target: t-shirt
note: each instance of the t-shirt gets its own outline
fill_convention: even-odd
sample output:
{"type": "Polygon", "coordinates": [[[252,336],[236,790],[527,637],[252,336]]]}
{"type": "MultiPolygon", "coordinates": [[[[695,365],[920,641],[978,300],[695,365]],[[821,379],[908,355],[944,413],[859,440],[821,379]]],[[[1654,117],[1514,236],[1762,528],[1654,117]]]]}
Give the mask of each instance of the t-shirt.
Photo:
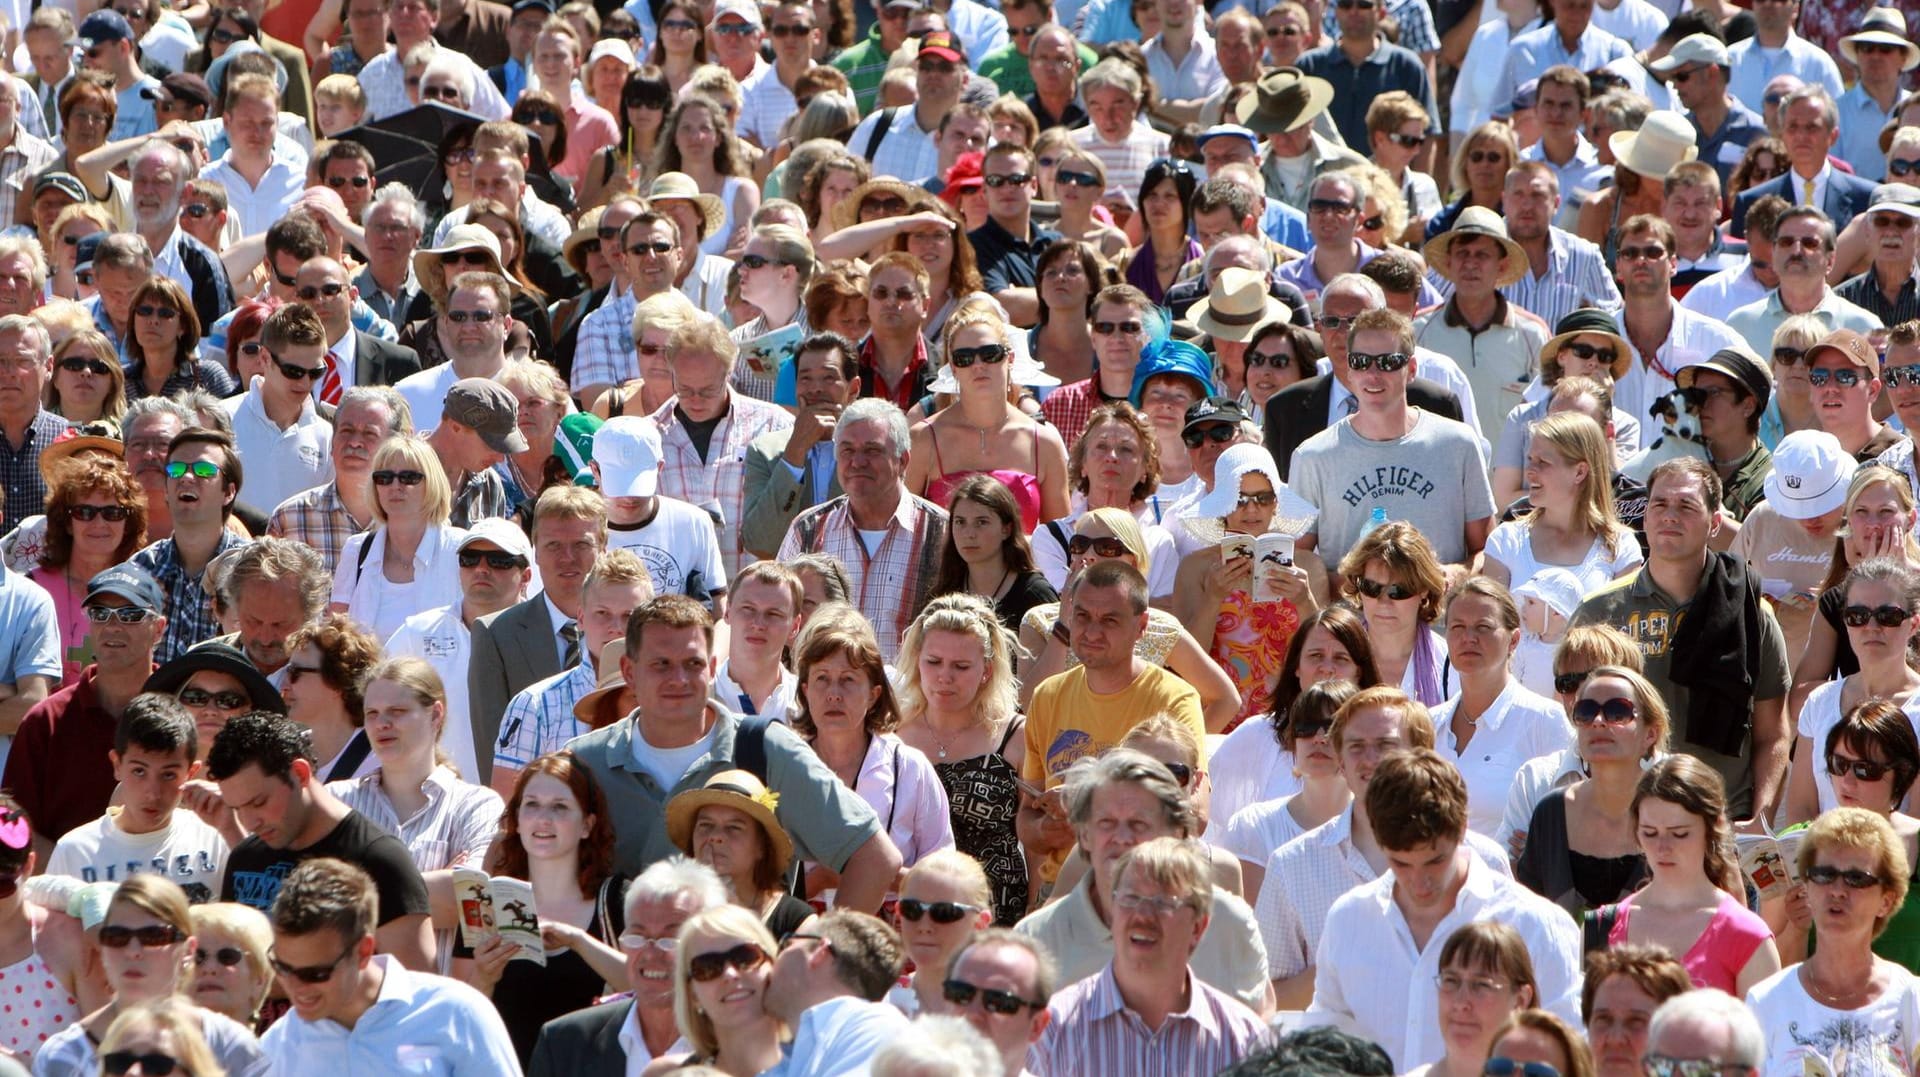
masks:
{"type": "Polygon", "coordinates": [[[1531,522],[1513,521],[1497,525],[1486,540],[1485,553],[1488,560],[1497,561],[1509,570],[1511,588],[1517,588],[1548,568],[1564,568],[1579,580],[1582,596],[1600,588],[1626,571],[1642,563],[1643,557],[1637,543],[1623,530],[1616,538],[1613,552],[1597,536],[1578,565],[1558,565],[1541,562],[1536,558],[1531,545],[1531,522]]]}
{"type": "Polygon", "coordinates": [[[1781,516],[1764,500],[1750,511],[1734,541],[1731,552],[1748,563],[1761,578],[1761,593],[1770,600],[1791,657],[1804,652],[1818,598],[1834,551],[1834,538],[1813,539],[1795,522],[1781,516]]]}
{"type": "Polygon", "coordinates": [[[176,809],[168,826],[147,834],[133,834],[122,829],[117,820],[122,808],[112,808],[101,818],[61,836],[48,862],[47,873],[75,877],[89,883],[122,881],[136,873],[159,873],[181,886],[193,904],[212,902],[221,882],[229,848],[223,836],[189,810],[176,809]]]}
{"type": "Polygon", "coordinates": [[[229,854],[220,900],[237,901],[268,913],[286,877],[301,863],[309,859],[336,858],[359,866],[374,879],[378,900],[377,923],[382,926],[407,915],[427,915],[430,911],[425,882],[403,843],[358,812],[353,810],[329,833],[309,847],[299,850],[270,848],[256,836],[249,836],[229,854]]]}
{"type": "Polygon", "coordinates": [[[1811,998],[1801,979],[1802,964],[1783,969],[1750,989],[1746,1000],[1766,1036],[1766,1049],[1759,1077],[1799,1077],[1803,1073],[1823,1072],[1848,1077],[1892,1077],[1912,1073],[1916,1043],[1920,1038],[1920,982],[1907,972],[1897,971],[1887,989],[1870,1004],[1853,1010],[1835,1010],[1811,998]]]}
{"type": "Polygon", "coordinates": [[[609,549],[630,549],[648,566],[656,595],[687,594],[704,599],[708,593],[724,590],[729,582],[711,515],[680,499],[663,496],[656,498],[657,510],[650,522],[634,525],[608,523],[609,549]]]}
{"type": "Polygon", "coordinates": [[[1289,487],[1321,510],[1311,530],[1319,536],[1317,553],[1332,566],[1358,541],[1376,506],[1384,509],[1388,520],[1412,524],[1427,537],[1442,563],[1463,563],[1467,558],[1465,524],[1494,516],[1493,496],[1475,432],[1465,424],[1415,409],[1413,430],[1402,438],[1377,442],[1358,435],[1349,419],[1314,434],[1294,452],[1289,487]]]}
{"type": "Polygon", "coordinates": [[[1035,691],[1025,729],[1026,748],[1021,777],[1036,785],[1053,786],[1077,760],[1096,755],[1119,743],[1139,723],[1162,712],[1189,724],[1203,744],[1206,733],[1198,692],[1177,676],[1158,666],[1147,663],[1129,687],[1112,694],[1093,693],[1086,684],[1086,668],[1080,665],[1043,681],[1035,691]]]}

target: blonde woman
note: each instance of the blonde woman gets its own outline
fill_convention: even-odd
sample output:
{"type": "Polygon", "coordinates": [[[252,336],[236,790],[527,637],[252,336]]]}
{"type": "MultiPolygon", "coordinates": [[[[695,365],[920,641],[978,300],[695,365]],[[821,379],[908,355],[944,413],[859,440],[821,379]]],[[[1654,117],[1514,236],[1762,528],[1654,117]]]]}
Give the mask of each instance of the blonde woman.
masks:
{"type": "Polygon", "coordinates": [[[412,613],[454,604],[460,600],[457,548],[466,532],[450,525],[452,495],[445,473],[431,445],[416,435],[390,437],[375,450],[372,462],[375,529],[352,536],[344,546],[333,582],[331,611],[350,614],[380,639],[388,639],[412,613]]]}
{"type": "Polygon", "coordinates": [[[1453,154],[1448,174],[1450,202],[1427,222],[1425,238],[1429,240],[1451,230],[1460,213],[1469,206],[1479,206],[1500,213],[1506,174],[1519,158],[1519,149],[1513,129],[1507,122],[1492,120],[1473,129],[1453,154]]]}
{"type": "Polygon", "coordinates": [[[1820,429],[1809,375],[1810,365],[1805,355],[1828,332],[1819,314],[1808,313],[1788,316],[1774,331],[1769,359],[1774,388],[1761,415],[1757,438],[1771,452],[1786,435],[1802,430],[1820,429]]]}
{"type": "Polygon", "coordinates": [[[188,993],[196,1005],[225,1016],[250,1029],[262,1030],[260,1015],[275,982],[269,956],[272,943],[271,923],[261,911],[235,902],[213,902],[190,907],[190,917],[196,941],[193,978],[188,993]]]}
{"type": "Polygon", "coordinates": [[[1100,158],[1080,147],[1069,145],[1056,152],[1052,175],[1061,217],[1054,227],[1064,239],[1082,241],[1093,247],[1110,263],[1127,253],[1130,245],[1124,231],[1093,215],[1107,186],[1107,170],[1100,158]]]}
{"type": "Polygon", "coordinates": [[[1920,570],[1920,542],[1915,539],[1916,520],[1920,520],[1913,491],[1903,473],[1878,464],[1858,468],[1849,484],[1839,536],[1808,633],[1806,649],[1794,667],[1788,714],[1801,714],[1810,694],[1822,683],[1859,672],[1862,667],[1844,620],[1845,582],[1852,566],[1881,556],[1895,560],[1911,569],[1920,570]]]}
{"type": "Polygon", "coordinates": [[[769,1013],[765,1001],[772,979],[776,942],[753,912],[730,904],[696,913],[681,926],[674,952],[675,1020],[683,1038],[693,1049],[690,1055],[661,1057],[644,1072],[650,1077],[691,1064],[702,1064],[733,1077],[753,1077],[779,1063],[788,1033],[783,1024],[769,1013]]]}
{"type": "Polygon", "coordinates": [[[79,424],[104,419],[118,424],[126,409],[125,374],[112,343],[96,329],[89,327],[78,331],[57,344],[54,350],[52,377],[48,379],[44,395],[44,407],[69,422],[79,424]]]}
{"type": "Polygon", "coordinates": [[[749,362],[749,345],[765,334],[793,327],[795,342],[809,333],[803,299],[817,264],[812,245],[803,233],[789,225],[769,224],[754,228],[738,261],[740,296],[760,313],[752,320],[732,330],[731,335],[742,351],[731,378],[735,390],[757,399],[773,400],[778,370],[756,370],[749,362]]]}
{"type": "Polygon", "coordinates": [[[942,999],[942,986],[950,960],[993,921],[992,896],[988,878],[980,863],[963,852],[947,848],[928,856],[907,871],[901,885],[897,909],[900,937],[916,971],[889,991],[887,1001],[910,1017],[922,1013],[941,1013],[947,1010],[942,999]]]}
{"type": "Polygon", "coordinates": [[[509,455],[495,467],[505,481],[510,506],[517,512],[523,504],[535,501],[547,484],[548,463],[555,451],[555,439],[561,421],[576,409],[566,382],[553,367],[542,361],[509,362],[495,378],[515,396],[517,404],[517,426],[529,445],[526,451],[509,455]]]}
{"type": "Polygon", "coordinates": [[[1612,450],[1604,432],[1590,416],[1570,411],[1551,415],[1534,425],[1523,471],[1531,508],[1517,520],[1497,525],[1487,539],[1482,572],[1516,590],[1546,568],[1567,568],[1579,581],[1584,595],[1636,569],[1644,559],[1633,533],[1621,524],[1614,499],[1612,450]]]}
{"type": "Polygon", "coordinates": [[[698,312],[694,304],[676,288],[645,298],[636,306],[632,326],[632,333],[640,374],[605,391],[594,392],[585,397],[589,411],[603,419],[624,415],[649,416],[663,407],[675,395],[668,352],[669,341],[680,325],[698,312]]]}
{"type": "Polygon", "coordinates": [[[222,1066],[204,1031],[204,1012],[179,997],[164,997],[128,1008],[111,1023],[100,1043],[101,1073],[126,1074],[137,1064],[143,1074],[163,1073],[161,1058],[187,1077],[240,1077],[251,1072],[265,1072],[264,1060],[253,1069],[222,1066]]]}

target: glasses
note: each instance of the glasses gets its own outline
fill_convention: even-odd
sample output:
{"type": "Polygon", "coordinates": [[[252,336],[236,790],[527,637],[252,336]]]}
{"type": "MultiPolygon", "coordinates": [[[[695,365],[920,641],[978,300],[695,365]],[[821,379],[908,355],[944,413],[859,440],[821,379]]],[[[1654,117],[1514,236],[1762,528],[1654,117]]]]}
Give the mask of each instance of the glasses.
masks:
{"type": "Polygon", "coordinates": [[[1821,864],[1809,867],[1804,875],[1807,881],[1815,885],[1824,887],[1840,883],[1850,890],[1866,890],[1882,885],[1883,881],[1877,874],[1859,869],[1851,869],[1843,870],[1834,866],[1821,864]]]}
{"type": "Polygon", "coordinates": [[[89,373],[101,376],[105,376],[111,374],[111,369],[105,361],[95,358],[90,358],[78,356],[71,356],[59,361],[59,368],[74,373],[89,373]]]}
{"type": "Polygon", "coordinates": [[[243,35],[234,32],[223,27],[217,27],[209,33],[211,40],[218,43],[229,44],[242,39],[243,35]]]}
{"type": "Polygon", "coordinates": [[[193,203],[182,206],[182,211],[186,216],[196,219],[202,219],[210,216],[214,212],[211,206],[204,203],[193,203]]]}
{"type": "Polygon", "coordinates": [[[1458,995],[1464,992],[1477,1000],[1491,999],[1508,990],[1510,985],[1505,982],[1487,977],[1474,977],[1464,976],[1457,972],[1448,971],[1437,974],[1433,981],[1442,995],[1458,995]]]}
{"type": "Polygon", "coordinates": [[[1115,894],[1114,903],[1117,908],[1125,912],[1149,914],[1157,918],[1164,918],[1187,906],[1185,899],[1170,897],[1155,897],[1125,892],[1115,894]]]}
{"type": "Polygon", "coordinates": [[[763,268],[769,265],[783,264],[774,259],[762,255],[749,253],[742,255],[739,261],[742,268],[755,270],[763,268]]]}
{"type": "Polygon", "coordinates": [[[1561,1077],[1559,1071],[1549,1064],[1533,1061],[1523,1063],[1501,1056],[1493,1056],[1488,1059],[1483,1068],[1484,1077],[1561,1077]]]}
{"type": "Polygon", "coordinates": [[[1591,670],[1558,674],[1554,675],[1554,685],[1556,693],[1563,696],[1575,694],[1591,675],[1591,670]]]}
{"type": "Polygon", "coordinates": [[[1920,159],[1904,160],[1893,160],[1889,159],[1887,166],[1890,176],[1903,177],[1920,172],[1920,159]]]}
{"type": "Polygon", "coordinates": [[[517,121],[523,124],[531,124],[558,125],[560,117],[556,112],[548,109],[533,109],[525,112],[517,121]]]}
{"type": "Polygon", "coordinates": [[[1279,28],[1268,28],[1265,33],[1269,38],[1282,37],[1290,38],[1303,36],[1304,31],[1298,27],[1287,26],[1279,28]]]}
{"type": "Polygon", "coordinates": [[[481,325],[491,323],[497,317],[501,317],[500,312],[481,310],[448,310],[447,319],[452,323],[458,325],[471,323],[481,325]]]}
{"type": "Polygon", "coordinates": [[[730,968],[742,974],[750,971],[768,960],[768,955],[761,947],[752,943],[742,943],[727,950],[697,955],[691,958],[688,964],[688,975],[694,982],[708,982],[718,979],[730,968]]]}
{"type": "Polygon", "coordinates": [[[902,899],[897,903],[900,916],[906,921],[916,923],[930,916],[935,924],[949,925],[957,923],[979,910],[977,906],[947,901],[925,902],[914,899],[902,899]]]}
{"type": "Polygon", "coordinates": [[[1667,256],[1667,250],[1661,244],[1652,244],[1644,246],[1620,246],[1617,251],[1619,261],[1635,261],[1640,260],[1655,261],[1664,260],[1667,256]]]}
{"type": "Polygon", "coordinates": [[[870,298],[876,302],[886,302],[890,299],[897,302],[908,303],[916,301],[921,298],[917,290],[909,287],[901,287],[889,291],[884,285],[875,285],[870,292],[870,298]]]}
{"type": "Polygon", "coordinates": [[[179,317],[179,310],[172,307],[143,304],[134,308],[134,313],[138,316],[144,318],[154,318],[162,320],[172,320],[179,317]]]}
{"type": "Polygon", "coordinates": [[[111,522],[119,522],[127,520],[130,515],[130,509],[121,505],[98,506],[83,504],[68,506],[67,513],[69,519],[84,522],[90,522],[97,518],[104,519],[111,522]]]}
{"type": "Polygon", "coordinates": [[[1822,369],[1811,369],[1808,373],[1809,383],[1816,388],[1826,386],[1830,381],[1843,388],[1852,388],[1862,381],[1862,373],[1854,367],[1836,370],[1822,369]]]}
{"type": "Polygon", "coordinates": [[[1113,537],[1101,537],[1097,538],[1081,535],[1073,535],[1068,542],[1068,552],[1075,557],[1083,556],[1090,550],[1097,556],[1104,558],[1115,559],[1125,556],[1130,552],[1122,541],[1113,537]]]}
{"type": "Polygon", "coordinates": [[[328,176],[326,182],[329,187],[337,190],[342,189],[350,185],[355,188],[367,188],[371,182],[370,177],[363,175],[355,175],[350,177],[336,176],[328,176]]]}
{"type": "Polygon", "coordinates": [[[110,117],[106,113],[90,110],[75,110],[69,118],[69,122],[81,126],[106,126],[110,121],[110,117]]]}
{"type": "Polygon", "coordinates": [[[1418,596],[1418,591],[1399,583],[1386,584],[1364,577],[1355,577],[1349,581],[1352,587],[1365,597],[1378,600],[1383,595],[1391,601],[1404,601],[1418,596]]]}
{"type": "Polygon", "coordinates": [[[1796,236],[1778,235],[1775,240],[1776,248],[1792,249],[1823,250],[1826,242],[1819,236],[1796,236]]]}
{"type": "Polygon", "coordinates": [[[508,571],[527,567],[527,563],[524,559],[510,553],[494,551],[461,550],[456,557],[461,568],[476,568],[484,561],[489,567],[498,571],[508,571]]]}
{"type": "Polygon", "coordinates": [[[334,960],[324,965],[310,966],[292,966],[280,960],[276,954],[269,952],[269,963],[276,975],[290,978],[307,985],[317,985],[326,983],[331,980],[338,966],[358,949],[358,943],[351,944],[334,960]]]}
{"type": "Polygon", "coordinates": [[[956,369],[967,369],[978,363],[984,363],[988,365],[998,365],[1008,360],[1011,351],[1004,345],[992,344],[969,348],[954,348],[949,351],[949,358],[952,366],[956,369]]]}
{"type": "Polygon", "coordinates": [[[75,276],[76,281],[80,286],[87,287],[91,287],[94,283],[94,278],[93,273],[89,270],[77,270],[75,276]]]}
{"type": "Polygon", "coordinates": [[[444,267],[451,267],[461,265],[490,268],[493,264],[493,257],[487,252],[480,250],[469,250],[444,253],[438,256],[440,264],[444,267]]]}
{"type": "Polygon", "coordinates": [[[1687,68],[1675,72],[1670,76],[1671,82],[1675,85],[1684,85],[1696,74],[1700,72],[1704,68],[1687,68]]]}
{"type": "Polygon", "coordinates": [[[1139,321],[1124,321],[1120,322],[1102,321],[1095,321],[1092,325],[1092,331],[1097,335],[1107,336],[1117,334],[1129,336],[1136,336],[1143,332],[1143,323],[1139,321]]]}
{"type": "Polygon", "coordinates": [[[810,36],[813,31],[813,26],[804,24],[774,25],[769,32],[776,38],[789,38],[810,36]]]}
{"type": "Polygon", "coordinates": [[[135,928],[119,925],[103,925],[98,932],[98,943],[103,947],[111,949],[124,949],[136,942],[143,948],[151,949],[169,946],[184,940],[186,935],[173,925],[161,924],[135,928]]]}
{"type": "Polygon", "coordinates": [[[1353,371],[1364,371],[1374,367],[1386,374],[1395,373],[1407,367],[1411,359],[1407,354],[1398,352],[1374,354],[1348,352],[1348,368],[1353,371]]]}
{"type": "Polygon", "coordinates": [[[1247,369],[1266,368],[1277,370],[1284,370],[1290,368],[1293,361],[1290,355],[1275,353],[1265,353],[1247,352],[1244,356],[1244,363],[1247,369]]]}
{"type": "Polygon", "coordinates": [[[1476,150],[1471,152],[1467,155],[1468,162],[1472,164],[1507,163],[1507,158],[1505,152],[1497,151],[1476,150]]]}
{"type": "Polygon", "coordinates": [[[1224,444],[1231,441],[1238,433],[1237,426],[1230,423],[1220,423],[1196,429],[1183,430],[1182,441],[1190,449],[1197,449],[1206,441],[1211,441],[1216,444],[1224,444]]]}
{"type": "Polygon", "coordinates": [[[983,988],[963,980],[947,979],[942,983],[943,996],[948,1003],[960,1007],[969,1006],[976,996],[980,997],[983,1005],[990,1013],[1003,1016],[1016,1015],[1024,1009],[1042,1010],[1046,1004],[1025,999],[1004,990],[989,988],[983,988]]]}
{"type": "Polygon", "coordinates": [[[1593,345],[1582,342],[1575,342],[1566,345],[1565,350],[1570,352],[1576,357],[1583,360],[1599,360],[1605,363],[1611,363],[1616,359],[1617,353],[1613,348],[1593,345]]]}
{"type": "Polygon", "coordinates": [[[1424,134],[1406,134],[1395,132],[1386,135],[1389,141],[1404,148],[1417,149],[1424,146],[1428,140],[1428,136],[1424,134]]]}
{"type": "Polygon", "coordinates": [[[1783,365],[1791,366],[1800,364],[1805,358],[1807,350],[1789,347],[1776,347],[1773,351],[1773,362],[1783,365]]]}
{"type": "Polygon", "coordinates": [[[1723,1063],[1707,1059],[1686,1059],[1650,1053],[1642,1059],[1642,1064],[1648,1077],[1716,1077],[1730,1073],[1745,1074],[1753,1072],[1753,1068],[1740,1063],[1723,1063]]]}
{"type": "Polygon", "coordinates": [[[1365,218],[1361,221],[1359,226],[1362,231],[1376,231],[1384,227],[1384,216],[1377,214],[1365,218]]]}
{"type": "Polygon", "coordinates": [[[1905,365],[1886,369],[1882,375],[1883,382],[1890,389],[1909,385],[1920,387],[1920,366],[1912,365],[1905,365]]]}
{"type": "Polygon", "coordinates": [[[988,187],[996,189],[1010,185],[1019,186],[1028,183],[1032,178],[1031,173],[1021,172],[1010,174],[997,174],[984,176],[983,183],[988,187]]]}
{"type": "Polygon", "coordinates": [[[1314,213],[1332,215],[1340,215],[1359,209],[1353,204],[1331,199],[1310,199],[1308,205],[1308,213],[1314,213]]]}
{"type": "Polygon", "coordinates": [[[346,289],[348,285],[338,282],[331,282],[316,286],[312,285],[300,287],[296,292],[297,299],[310,303],[320,298],[333,299],[342,294],[346,289]]]}
{"type": "Polygon", "coordinates": [[[397,471],[384,469],[372,472],[371,479],[376,486],[391,486],[397,481],[401,486],[412,487],[421,485],[426,477],[424,472],[410,469],[397,471]]]}
{"type": "Polygon", "coordinates": [[[1277,493],[1270,491],[1248,493],[1240,494],[1236,501],[1237,507],[1241,509],[1252,507],[1269,508],[1277,504],[1277,493]]]}
{"type": "Polygon", "coordinates": [[[166,1077],[182,1066],[173,1056],[158,1052],[137,1053],[128,1051],[107,1052],[101,1059],[104,1072],[112,1077],[120,1077],[128,1072],[136,1063],[140,1066],[142,1073],[151,1077],[166,1077]]]}
{"type": "Polygon", "coordinates": [[[235,710],[251,705],[250,698],[244,693],[237,691],[210,692],[199,688],[183,688],[176,697],[181,704],[188,707],[204,707],[210,704],[224,710],[235,710]]]}
{"type": "Polygon", "coordinates": [[[1915,223],[1913,218],[1902,214],[1877,214],[1870,219],[1873,227],[1905,232],[1912,229],[1915,223]]]}
{"type": "Polygon", "coordinates": [[[626,248],[626,253],[633,256],[658,255],[664,255],[670,252],[675,248],[675,244],[669,241],[654,241],[652,242],[638,242],[626,248]]]}
{"type": "Polygon", "coordinates": [[[1828,754],[1826,764],[1829,775],[1836,778],[1850,774],[1857,780],[1870,783],[1882,780],[1892,768],[1891,765],[1874,761],[1856,759],[1836,753],[1828,754]]]}
{"type": "Polygon", "coordinates": [[[1603,701],[1587,699],[1576,702],[1571,711],[1571,719],[1575,724],[1591,726],[1600,724],[1619,725],[1630,725],[1637,719],[1637,708],[1632,700],[1621,697],[1603,701]]]}
{"type": "Polygon", "coordinates": [[[1888,604],[1870,608],[1864,605],[1849,605],[1842,610],[1842,621],[1849,627],[1864,627],[1871,621],[1882,627],[1891,628],[1898,627],[1912,616],[1912,612],[1897,605],[1888,604]]]}
{"type": "Polygon", "coordinates": [[[760,28],[743,22],[731,24],[720,24],[710,27],[716,35],[726,36],[746,37],[758,32],[760,28]]]}
{"type": "Polygon", "coordinates": [[[210,461],[194,461],[190,462],[174,461],[166,465],[165,474],[170,479],[179,479],[191,476],[198,479],[210,479],[218,477],[224,472],[220,465],[210,461]]]}
{"type": "Polygon", "coordinates": [[[622,949],[631,953],[638,953],[650,948],[666,953],[673,953],[677,947],[677,939],[676,935],[651,936],[635,931],[627,931],[618,936],[618,944],[622,949]]]}
{"type": "Polygon", "coordinates": [[[139,624],[150,616],[149,611],[133,606],[116,607],[98,606],[89,606],[84,609],[88,620],[97,624],[105,624],[111,621],[123,624],[139,624]]]}
{"type": "Polygon", "coordinates": [[[1174,762],[1163,762],[1163,764],[1174,778],[1177,784],[1184,788],[1190,787],[1195,775],[1195,769],[1187,764],[1174,762]]]}
{"type": "Polygon", "coordinates": [[[1327,314],[1323,314],[1319,320],[1320,325],[1324,330],[1333,331],[1351,330],[1357,322],[1358,315],[1344,317],[1327,314]]]}
{"type": "Polygon", "coordinates": [[[294,365],[281,360],[277,357],[271,357],[274,365],[284,377],[291,381],[318,380],[326,374],[327,368],[324,364],[314,368],[307,368],[294,365]]]}
{"type": "Polygon", "coordinates": [[[630,96],[623,100],[624,107],[628,109],[649,109],[664,110],[668,106],[664,102],[642,96],[630,96]]]}
{"type": "Polygon", "coordinates": [[[678,19],[664,20],[660,25],[663,30],[686,32],[699,30],[698,24],[692,20],[678,19]]]}
{"type": "Polygon", "coordinates": [[[223,967],[232,968],[239,966],[246,958],[244,951],[233,947],[222,947],[212,951],[202,948],[197,949],[195,955],[195,966],[204,966],[211,960],[223,967]]]}

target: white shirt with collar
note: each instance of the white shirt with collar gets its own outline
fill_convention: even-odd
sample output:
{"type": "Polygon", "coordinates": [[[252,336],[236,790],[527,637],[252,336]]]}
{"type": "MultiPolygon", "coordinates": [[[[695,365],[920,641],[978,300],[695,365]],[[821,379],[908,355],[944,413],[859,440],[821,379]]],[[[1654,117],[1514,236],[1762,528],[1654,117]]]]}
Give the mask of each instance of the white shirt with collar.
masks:
{"type": "Polygon", "coordinates": [[[1456,764],[1468,786],[1468,826],[1487,837],[1498,837],[1509,793],[1519,768],[1529,760],[1574,747],[1574,737],[1563,708],[1556,702],[1533,693],[1512,677],[1504,689],[1475,723],[1473,734],[1465,746],[1456,745],[1451,720],[1462,702],[1458,694],[1432,711],[1436,735],[1436,750],[1456,764]]]}
{"type": "MultiPolygon", "coordinates": [[[[342,393],[355,386],[355,367],[357,359],[357,338],[355,332],[350,325],[348,331],[340,340],[328,344],[328,353],[336,361],[342,393]]],[[[314,383],[313,394],[317,400],[323,378],[314,383]]]]}
{"type": "Polygon", "coordinates": [[[470,630],[461,615],[460,602],[452,605],[437,607],[409,616],[385,643],[389,657],[411,656],[423,659],[440,675],[446,692],[446,720],[440,744],[462,774],[478,774],[477,756],[470,722],[467,678],[471,654],[470,630]]]}
{"type": "Polygon", "coordinates": [[[883,1046],[910,1033],[908,1018],[898,1009],[886,1003],[876,1003],[844,995],[809,1007],[800,1018],[784,1060],[763,1073],[762,1077],[865,1077],[873,1055],[883,1046]]]}
{"type": "Polygon", "coordinates": [[[319,417],[311,396],[304,399],[299,417],[284,429],[268,415],[264,405],[265,379],[255,375],[247,392],[219,402],[232,421],[235,446],[244,459],[272,465],[248,468],[243,496],[246,502],[258,507],[275,506],[294,495],[333,480],[334,472],[330,453],[333,427],[319,417]]]}
{"type": "Polygon", "coordinates": [[[232,163],[232,150],[201,169],[200,178],[217,181],[228,193],[230,216],[239,220],[243,237],[263,234],[278,220],[283,217],[305,186],[304,169],[295,167],[276,154],[256,187],[245,179],[232,163]]]}
{"type": "MultiPolygon", "coordinates": [[[[639,1022],[637,1005],[630,1006],[618,1033],[618,1041],[626,1056],[625,1071],[626,1077],[640,1077],[655,1058],[647,1046],[639,1022]]],[[[682,1035],[659,1058],[692,1052],[693,1048],[682,1035]]]]}
{"type": "Polygon", "coordinates": [[[381,640],[390,638],[415,611],[453,605],[461,600],[456,548],[467,532],[448,525],[428,526],[414,554],[414,577],[411,583],[397,584],[384,578],[383,565],[386,535],[384,526],[352,536],[343,548],[333,583],[332,602],[348,611],[353,619],[381,640]],[[370,547],[362,561],[362,547],[370,547]]]}
{"type": "Polygon", "coordinates": [[[428,1073],[459,1077],[477,1077],[521,1073],[518,1057],[499,1012],[488,998],[466,984],[449,978],[408,970],[390,955],[376,954],[370,961],[384,976],[375,1003],[349,1028],[329,1019],[310,1021],[291,1011],[273,1025],[260,1042],[276,1073],[428,1073]]]}
{"type": "MultiPolygon", "coordinates": [[[[555,604],[549,595],[542,591],[542,596],[549,618],[554,645],[562,663],[565,663],[566,644],[560,635],[561,630],[570,623],[578,626],[577,619],[570,617],[555,604]]],[[[582,628],[581,643],[583,658],[585,643],[584,630],[582,628]]]]}
{"type": "Polygon", "coordinates": [[[730,675],[730,659],[721,663],[714,678],[710,695],[726,707],[742,715],[762,714],[776,721],[786,723],[797,710],[798,678],[794,671],[781,667],[777,686],[763,711],[756,711],[749,695],[730,675]]]}

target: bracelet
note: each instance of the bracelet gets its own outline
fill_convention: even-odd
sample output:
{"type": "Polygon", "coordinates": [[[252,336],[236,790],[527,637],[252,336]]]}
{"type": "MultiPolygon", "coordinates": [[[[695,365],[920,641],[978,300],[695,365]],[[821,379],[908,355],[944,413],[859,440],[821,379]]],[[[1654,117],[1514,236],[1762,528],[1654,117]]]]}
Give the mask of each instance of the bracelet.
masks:
{"type": "Polygon", "coordinates": [[[1064,644],[1070,644],[1070,631],[1062,620],[1056,619],[1050,630],[1050,635],[1064,644]]]}

